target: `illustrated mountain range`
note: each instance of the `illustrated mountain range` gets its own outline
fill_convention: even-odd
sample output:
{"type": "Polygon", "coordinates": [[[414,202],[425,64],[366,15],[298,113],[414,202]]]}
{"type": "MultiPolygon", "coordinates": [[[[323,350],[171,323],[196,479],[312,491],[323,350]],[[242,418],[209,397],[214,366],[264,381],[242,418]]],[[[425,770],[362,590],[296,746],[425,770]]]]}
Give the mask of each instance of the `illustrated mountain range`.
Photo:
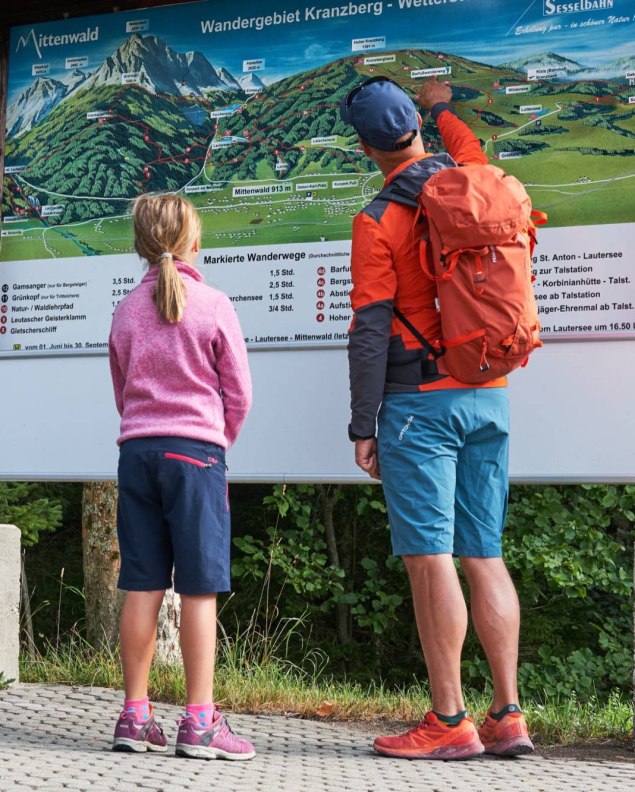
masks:
{"type": "MultiPolygon", "coordinates": [[[[252,72],[237,79],[225,68],[213,66],[203,54],[197,51],[178,53],[156,36],[144,36],[134,33],[91,74],[76,69],[61,79],[50,77],[39,77],[7,107],[7,138],[16,138],[38,125],[61,103],[76,95],[80,91],[93,89],[102,86],[121,86],[127,78],[154,94],[194,98],[208,98],[213,92],[231,90],[252,93],[267,87],[257,74],[252,72]]],[[[635,70],[635,57],[625,57],[599,67],[590,67],[552,52],[545,52],[501,64],[497,67],[526,74],[528,68],[557,67],[565,79],[593,78],[623,78],[626,72],[635,70]]]]}
{"type": "Polygon", "coordinates": [[[39,77],[7,107],[7,123],[8,137],[18,137],[38,124],[59,104],[75,95],[79,90],[89,90],[102,86],[121,86],[127,77],[152,93],[186,97],[204,97],[217,90],[242,90],[245,85],[251,88],[262,88],[265,84],[254,74],[245,75],[243,87],[226,68],[215,68],[201,52],[193,51],[182,54],[172,49],[157,37],[132,34],[121,47],[106,59],[96,71],[87,74],[76,69],[62,79],[39,77]]]}
{"type": "MultiPolygon", "coordinates": [[[[355,131],[340,120],[339,101],[369,74],[356,54],[264,85],[257,75],[250,72],[237,81],[227,70],[215,68],[199,53],[178,54],[158,38],[133,35],[93,73],[71,72],[63,82],[40,77],[10,106],[5,165],[21,167],[3,195],[4,214],[32,213],[28,198],[44,203],[63,203],[63,213],[45,219],[50,226],[121,214],[131,199],[148,190],[179,190],[189,184],[223,184],[267,178],[294,178],[317,173],[359,173],[372,169],[370,162],[357,152],[355,131]],[[337,145],[318,145],[312,140],[339,136],[337,145]]],[[[583,65],[548,52],[504,65],[492,66],[449,54],[413,49],[398,51],[394,62],[384,65],[385,74],[398,82],[411,72],[439,67],[440,58],[452,70],[454,103],[469,120],[477,112],[479,135],[485,139],[496,133],[492,154],[505,150],[529,156],[563,144],[569,130],[576,130],[566,144],[576,150],[619,153],[635,134],[629,131],[633,111],[617,112],[615,102],[596,104],[599,97],[627,100],[626,72],[634,69],[629,60],[616,61],[612,81],[590,79],[583,65]],[[571,107],[562,110],[554,121],[530,129],[503,87],[523,79],[523,70],[553,65],[568,73],[568,78],[541,82],[533,90],[535,97],[570,97],[571,107]],[[501,84],[501,99],[488,107],[487,96],[497,79],[501,84]]],[[[427,149],[435,151],[442,145],[435,123],[428,118],[422,128],[427,149]]]]}
{"type": "Polygon", "coordinates": [[[543,68],[555,68],[566,74],[567,79],[581,79],[594,77],[598,79],[624,78],[626,72],[631,71],[635,68],[635,56],[622,57],[609,63],[591,67],[559,55],[553,52],[544,52],[538,54],[499,64],[500,68],[512,70],[527,74],[528,69],[543,68]]]}
{"type": "Polygon", "coordinates": [[[248,92],[264,89],[266,86],[256,73],[252,72],[243,76],[239,79],[239,83],[242,89],[248,92]]]}
{"type": "Polygon", "coordinates": [[[8,106],[7,113],[7,137],[17,136],[27,131],[39,123],[67,96],[72,93],[75,88],[86,80],[86,74],[78,70],[74,70],[65,77],[59,80],[47,77],[39,77],[8,106]]]}

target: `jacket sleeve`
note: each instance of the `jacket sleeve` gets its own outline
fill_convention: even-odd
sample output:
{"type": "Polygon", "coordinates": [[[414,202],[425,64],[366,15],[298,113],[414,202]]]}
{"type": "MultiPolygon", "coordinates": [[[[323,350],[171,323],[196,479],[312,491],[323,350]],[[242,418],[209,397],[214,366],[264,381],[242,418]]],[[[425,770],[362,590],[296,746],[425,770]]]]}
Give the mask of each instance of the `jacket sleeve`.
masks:
{"type": "Polygon", "coordinates": [[[351,274],[353,285],[351,296],[353,319],[349,332],[348,354],[351,397],[351,429],[357,436],[370,437],[376,433],[376,417],[383,398],[392,319],[392,311],[397,282],[389,244],[383,235],[379,224],[366,214],[361,213],[354,219],[351,258],[351,274]]]}
{"type": "Polygon", "coordinates": [[[252,384],[245,342],[236,312],[228,297],[223,295],[216,309],[217,332],[212,345],[215,354],[222,398],[223,398],[225,423],[224,432],[228,449],[234,443],[246,419],[252,405],[252,384]]]}
{"type": "Polygon", "coordinates": [[[125,383],[125,378],[121,370],[117,356],[112,333],[111,331],[108,347],[109,355],[109,362],[116,406],[120,416],[123,416],[123,394],[125,383]]]}
{"type": "Polygon", "coordinates": [[[489,159],[482,149],[479,141],[471,130],[456,114],[451,105],[444,103],[438,103],[431,109],[431,114],[436,123],[442,138],[445,149],[458,165],[477,164],[487,164],[489,159]]]}

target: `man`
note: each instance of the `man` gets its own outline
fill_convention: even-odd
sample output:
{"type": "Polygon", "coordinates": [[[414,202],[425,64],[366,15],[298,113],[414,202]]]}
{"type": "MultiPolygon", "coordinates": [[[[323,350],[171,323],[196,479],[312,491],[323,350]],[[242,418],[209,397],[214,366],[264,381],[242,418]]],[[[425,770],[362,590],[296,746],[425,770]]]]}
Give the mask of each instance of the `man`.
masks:
{"type": "MultiPolygon", "coordinates": [[[[476,386],[463,384],[445,373],[442,359],[429,354],[393,309],[400,311],[433,348],[442,335],[433,282],[423,276],[420,261],[421,228],[415,226],[417,208],[379,195],[354,218],[351,261],[353,321],[348,335],[352,417],[348,432],[355,445],[355,462],[373,478],[381,478],[389,514],[393,552],[402,557],[409,576],[418,631],[430,680],[432,708],[417,727],[402,735],[376,738],[375,751],[393,757],[436,759],[466,759],[484,752],[500,755],[520,755],[534,750],[518,703],[517,678],[519,607],[516,592],[501,556],[501,538],[506,512],[508,481],[508,403],[504,377],[476,386]],[[493,699],[487,718],[478,731],[465,709],[460,680],[461,651],[467,628],[467,609],[452,556],[458,556],[470,587],[472,619],[492,671],[493,699]]],[[[477,139],[451,108],[451,88],[432,79],[423,84],[419,101],[434,117],[449,156],[426,154],[420,134],[421,119],[408,95],[391,80],[375,77],[349,92],[340,106],[341,118],[356,129],[363,151],[380,169],[394,193],[416,196],[426,179],[441,167],[488,162],[477,139]]]]}

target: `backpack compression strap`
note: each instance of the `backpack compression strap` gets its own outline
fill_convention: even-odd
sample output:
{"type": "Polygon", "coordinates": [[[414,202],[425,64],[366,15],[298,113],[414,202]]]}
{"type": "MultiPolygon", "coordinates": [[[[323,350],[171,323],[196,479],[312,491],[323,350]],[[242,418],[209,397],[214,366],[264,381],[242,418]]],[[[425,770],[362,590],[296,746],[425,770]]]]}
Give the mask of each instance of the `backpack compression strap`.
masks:
{"type": "Polygon", "coordinates": [[[439,348],[434,347],[414,326],[399,309],[393,306],[393,311],[395,315],[408,329],[421,344],[433,359],[435,361],[444,354],[445,350],[443,347],[439,348]]]}

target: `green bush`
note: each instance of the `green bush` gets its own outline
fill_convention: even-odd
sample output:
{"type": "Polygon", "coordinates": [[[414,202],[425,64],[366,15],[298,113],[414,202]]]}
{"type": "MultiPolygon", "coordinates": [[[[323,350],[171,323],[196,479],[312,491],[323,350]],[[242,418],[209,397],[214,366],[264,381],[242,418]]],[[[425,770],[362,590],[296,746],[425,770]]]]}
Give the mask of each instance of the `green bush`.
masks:
{"type": "Polygon", "coordinates": [[[523,613],[520,681],[525,695],[551,694],[576,694],[582,698],[614,688],[626,690],[631,683],[632,651],[633,537],[635,515],[635,486],[582,485],[578,486],[532,488],[513,487],[504,547],[506,560],[517,585],[523,613]]]}
{"type": "MultiPolygon", "coordinates": [[[[74,483],[30,482],[0,482],[0,523],[14,524],[21,530],[26,578],[24,582],[28,594],[33,626],[33,637],[37,646],[42,647],[56,635],[69,629],[83,617],[83,599],[75,594],[82,586],[81,508],[82,485],[74,483]]],[[[23,616],[26,611],[25,602],[22,606],[23,616]]]]}
{"type": "Polygon", "coordinates": [[[0,523],[14,524],[21,530],[23,546],[30,546],[37,543],[40,533],[55,531],[60,525],[62,520],[64,492],[59,485],[40,483],[12,482],[0,482],[0,523]]]}
{"type": "MultiPolygon", "coordinates": [[[[376,677],[398,685],[425,674],[410,601],[408,582],[400,560],[391,556],[386,514],[381,489],[373,485],[351,486],[276,486],[259,511],[252,505],[249,533],[241,533],[241,518],[234,544],[241,551],[233,563],[234,585],[240,593],[227,605],[239,621],[252,617],[254,607],[263,623],[307,613],[311,629],[310,641],[331,657],[331,673],[363,682],[376,677]],[[253,514],[258,513],[260,525],[254,527],[253,514]]],[[[518,590],[522,613],[519,680],[523,696],[576,696],[582,701],[615,689],[628,690],[631,680],[632,556],[635,486],[512,486],[504,550],[506,560],[518,590]]],[[[464,675],[467,685],[475,690],[487,689],[489,672],[475,634],[470,631],[464,653],[464,675]]],[[[242,487],[234,489],[234,513],[240,515],[242,487]]]]}
{"type": "MultiPolygon", "coordinates": [[[[282,621],[303,617],[303,641],[290,656],[296,663],[316,651],[329,658],[326,674],[362,684],[382,680],[388,687],[426,680],[406,575],[400,559],[392,557],[383,493],[378,485],[274,485],[231,485],[234,543],[232,570],[234,593],[221,602],[221,621],[228,633],[239,633],[249,625],[269,636],[282,621]]],[[[504,545],[505,557],[519,594],[522,615],[519,678],[522,696],[541,699],[546,696],[582,701],[607,697],[611,690],[629,691],[632,683],[632,586],[635,486],[512,486],[504,545]]],[[[22,529],[36,634],[43,643],[80,622],[83,614],[81,556],[81,484],[0,484],[0,521],[13,522],[22,529]]],[[[488,689],[488,669],[474,632],[470,630],[463,654],[464,681],[474,692],[488,689]]]]}
{"type": "MultiPolygon", "coordinates": [[[[384,633],[393,631],[401,619],[401,609],[409,609],[408,586],[399,561],[389,556],[388,531],[383,500],[379,488],[370,485],[350,488],[324,485],[277,486],[265,497],[259,530],[236,536],[233,543],[241,551],[232,564],[235,588],[239,593],[228,606],[240,621],[249,620],[255,606],[263,623],[269,623],[276,618],[292,618],[307,612],[313,646],[327,653],[334,670],[371,678],[383,670],[384,646],[392,652],[392,643],[384,640],[384,633]],[[366,670],[357,673],[355,666],[366,670]]],[[[233,502],[235,531],[240,531],[241,498],[242,488],[236,488],[233,502]]]]}

